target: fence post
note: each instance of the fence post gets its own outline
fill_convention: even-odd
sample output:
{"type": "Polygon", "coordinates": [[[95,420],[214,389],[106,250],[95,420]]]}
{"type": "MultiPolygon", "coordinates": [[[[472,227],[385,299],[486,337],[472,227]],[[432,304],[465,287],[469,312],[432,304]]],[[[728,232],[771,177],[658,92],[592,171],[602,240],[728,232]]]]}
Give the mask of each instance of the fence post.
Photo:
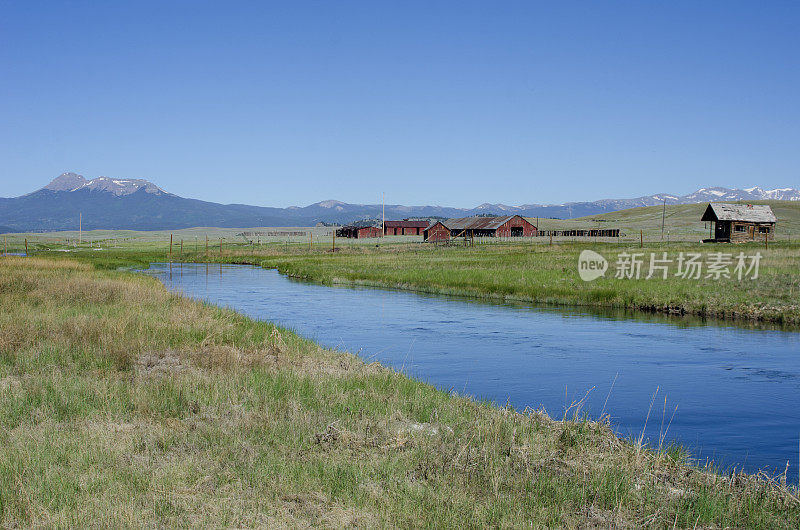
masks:
{"type": "Polygon", "coordinates": [[[222,238],[220,238],[220,248],[219,253],[221,257],[223,254],[223,245],[222,238]]]}
{"type": "Polygon", "coordinates": [[[28,254],[28,246],[27,237],[25,240],[25,255],[27,258],[28,254]]]}
{"type": "Polygon", "coordinates": [[[640,248],[643,248],[643,230],[640,229],[640,248]]]}
{"type": "Polygon", "coordinates": [[[208,257],[208,237],[206,233],[205,240],[205,256],[208,257]]]}
{"type": "Polygon", "coordinates": [[[169,254],[170,258],[172,257],[173,247],[173,234],[170,234],[170,241],[169,254]]]}

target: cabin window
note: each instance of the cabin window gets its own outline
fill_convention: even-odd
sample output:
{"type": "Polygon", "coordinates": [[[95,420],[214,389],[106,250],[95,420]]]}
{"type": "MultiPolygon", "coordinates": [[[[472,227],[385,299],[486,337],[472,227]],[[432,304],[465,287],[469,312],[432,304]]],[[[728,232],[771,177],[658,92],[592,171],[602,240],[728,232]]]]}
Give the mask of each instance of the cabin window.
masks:
{"type": "Polygon", "coordinates": [[[759,233],[766,234],[770,232],[770,228],[766,226],[761,226],[763,227],[759,227],[759,233]]]}
{"type": "Polygon", "coordinates": [[[736,232],[746,232],[747,230],[745,225],[735,225],[734,230],[736,232]]]}

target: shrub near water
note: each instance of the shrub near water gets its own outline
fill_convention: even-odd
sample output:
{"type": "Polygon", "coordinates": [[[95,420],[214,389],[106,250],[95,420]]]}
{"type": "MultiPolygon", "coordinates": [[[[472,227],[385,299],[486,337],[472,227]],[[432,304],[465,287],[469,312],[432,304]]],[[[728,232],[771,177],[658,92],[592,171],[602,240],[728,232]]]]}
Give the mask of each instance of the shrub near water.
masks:
{"type": "Polygon", "coordinates": [[[559,422],[536,412],[519,413],[447,394],[374,364],[369,366],[349,354],[329,351],[279,328],[169,294],[153,279],[121,273],[99,271],[72,262],[6,258],[0,260],[0,455],[0,526],[348,526],[453,526],[729,526],[798,527],[800,508],[790,492],[745,475],[722,477],[689,467],[674,457],[679,451],[643,452],[617,439],[605,424],[579,420],[559,422]]]}

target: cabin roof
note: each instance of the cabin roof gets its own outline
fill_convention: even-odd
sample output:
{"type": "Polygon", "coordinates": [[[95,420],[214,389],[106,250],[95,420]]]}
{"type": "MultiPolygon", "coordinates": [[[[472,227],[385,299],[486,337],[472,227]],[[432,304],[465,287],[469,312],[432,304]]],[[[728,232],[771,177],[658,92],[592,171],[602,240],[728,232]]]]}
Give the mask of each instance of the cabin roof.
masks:
{"type": "Polygon", "coordinates": [[[710,203],[707,208],[701,219],[703,221],[740,221],[758,223],[775,223],[777,220],[769,205],[732,204],[726,203],[710,203]]]}

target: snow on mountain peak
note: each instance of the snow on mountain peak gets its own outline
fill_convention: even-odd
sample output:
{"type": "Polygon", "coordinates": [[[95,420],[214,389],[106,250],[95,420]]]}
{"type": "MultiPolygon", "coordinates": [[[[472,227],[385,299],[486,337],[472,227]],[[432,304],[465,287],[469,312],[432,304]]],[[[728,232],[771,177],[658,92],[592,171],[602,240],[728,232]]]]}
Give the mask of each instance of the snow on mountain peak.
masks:
{"type": "Polygon", "coordinates": [[[329,208],[340,207],[345,203],[335,200],[327,200],[318,203],[318,206],[325,208],[329,208]]]}
{"type": "Polygon", "coordinates": [[[51,181],[44,189],[55,191],[72,191],[72,190],[80,187],[86,183],[86,179],[81,175],[69,172],[65,172],[60,175],[51,181]]]}
{"type": "Polygon", "coordinates": [[[91,180],[87,180],[81,175],[69,172],[60,175],[43,188],[52,191],[63,191],[70,192],[82,190],[95,191],[102,191],[111,193],[117,196],[129,195],[143,189],[146,193],[157,194],[164,194],[166,192],[154,184],[144,179],[113,179],[105,176],[101,176],[91,180]]]}

